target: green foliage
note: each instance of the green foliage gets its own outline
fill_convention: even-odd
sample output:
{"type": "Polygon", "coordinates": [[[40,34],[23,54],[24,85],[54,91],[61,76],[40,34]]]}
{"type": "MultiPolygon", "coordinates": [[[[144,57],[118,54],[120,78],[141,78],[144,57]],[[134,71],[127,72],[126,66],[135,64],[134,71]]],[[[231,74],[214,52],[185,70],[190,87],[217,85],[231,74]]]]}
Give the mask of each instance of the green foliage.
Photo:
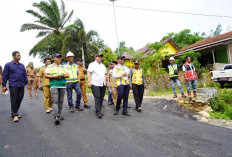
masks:
{"type": "Polygon", "coordinates": [[[63,46],[63,35],[62,31],[64,30],[65,26],[65,25],[71,18],[73,14],[73,10],[72,9],[71,13],[66,12],[64,2],[61,0],[61,6],[59,9],[57,2],[54,0],[49,0],[47,1],[42,1],[38,3],[33,3],[32,7],[33,6],[36,10],[27,10],[26,12],[34,16],[37,19],[32,23],[27,23],[22,25],[20,31],[22,32],[30,30],[39,30],[39,32],[36,37],[45,37],[42,39],[30,50],[29,55],[31,55],[36,56],[38,53],[42,59],[46,57],[51,57],[53,53],[60,52],[63,46]]]}
{"type": "Polygon", "coordinates": [[[118,56],[118,50],[121,56],[122,55],[125,53],[130,53],[132,51],[133,53],[134,49],[131,47],[127,47],[125,41],[121,41],[119,44],[119,46],[120,47],[116,48],[115,53],[117,53],[118,56]]]}
{"type": "Polygon", "coordinates": [[[109,62],[116,61],[116,57],[117,58],[115,54],[114,54],[110,48],[105,48],[102,52],[103,56],[104,54],[103,58],[103,62],[106,67],[108,67],[109,62]]]}
{"type": "Polygon", "coordinates": [[[29,23],[23,24],[21,28],[21,32],[29,30],[40,30],[40,31],[37,36],[38,37],[46,36],[47,34],[54,33],[59,35],[63,29],[65,24],[70,20],[73,14],[73,10],[68,14],[69,13],[65,11],[65,5],[63,1],[61,0],[61,8],[59,8],[57,2],[54,0],[50,0],[46,1],[42,1],[39,3],[33,3],[33,5],[31,5],[40,11],[38,12],[34,10],[27,10],[26,12],[34,16],[37,20],[33,23],[29,23]]]}
{"type": "Polygon", "coordinates": [[[203,84],[198,84],[197,87],[200,88],[214,87],[215,87],[219,88],[220,86],[220,84],[213,81],[209,81],[211,82],[207,82],[203,84]]]}
{"type": "Polygon", "coordinates": [[[196,69],[196,70],[198,74],[202,71],[199,70],[201,69],[201,65],[198,61],[198,58],[202,55],[198,52],[195,52],[192,50],[188,51],[183,52],[183,54],[176,59],[175,62],[176,63],[180,66],[182,66],[185,62],[185,58],[186,56],[190,56],[193,64],[196,69]]]}
{"type": "Polygon", "coordinates": [[[85,30],[84,24],[81,19],[76,19],[78,20],[75,20],[74,24],[70,25],[69,26],[65,28],[64,35],[64,37],[62,49],[62,54],[66,55],[68,51],[69,51],[73,52],[76,57],[81,58],[82,58],[82,48],[84,52],[85,61],[88,65],[92,60],[93,62],[95,55],[105,48],[105,44],[104,44],[103,40],[101,40],[97,32],[93,30],[91,30],[87,32],[85,30]]]}
{"type": "Polygon", "coordinates": [[[186,46],[190,45],[198,41],[205,39],[205,34],[204,32],[202,33],[199,32],[191,33],[191,30],[189,29],[185,29],[177,33],[171,32],[172,33],[167,33],[167,35],[162,38],[161,41],[165,40],[169,38],[172,38],[177,45],[181,48],[185,47],[186,46]]]}
{"type": "Polygon", "coordinates": [[[218,96],[212,99],[211,103],[212,109],[213,109],[215,113],[214,112],[214,117],[217,118],[229,119],[232,120],[232,99],[231,94],[232,96],[232,90],[225,89],[222,91],[220,91],[218,96]]]}
{"type": "Polygon", "coordinates": [[[222,30],[222,25],[220,24],[218,24],[215,30],[212,30],[210,31],[211,33],[209,37],[212,37],[220,35],[220,34],[222,30]]]}
{"type": "Polygon", "coordinates": [[[157,73],[160,70],[162,66],[162,61],[168,53],[166,52],[160,52],[158,51],[167,47],[164,44],[160,43],[154,43],[152,44],[147,45],[149,50],[155,52],[151,54],[149,53],[144,54],[144,52],[136,52],[132,51],[131,50],[130,55],[132,55],[133,60],[142,60],[141,67],[144,71],[148,71],[151,66],[156,68],[157,73]]]}

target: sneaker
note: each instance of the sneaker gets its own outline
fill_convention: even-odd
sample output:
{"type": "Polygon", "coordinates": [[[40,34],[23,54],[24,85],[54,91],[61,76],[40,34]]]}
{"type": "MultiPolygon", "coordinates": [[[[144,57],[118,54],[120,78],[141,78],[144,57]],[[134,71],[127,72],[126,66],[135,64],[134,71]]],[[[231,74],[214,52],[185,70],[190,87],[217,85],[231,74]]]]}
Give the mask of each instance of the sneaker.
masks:
{"type": "Polygon", "coordinates": [[[84,109],[79,106],[78,106],[74,108],[78,111],[83,111],[84,109]]]}
{"type": "Polygon", "coordinates": [[[13,120],[14,122],[18,122],[19,121],[18,116],[14,116],[13,120]]]}
{"type": "Polygon", "coordinates": [[[32,96],[29,96],[29,99],[32,99],[32,96]]]}
{"type": "Polygon", "coordinates": [[[53,111],[52,107],[51,109],[50,107],[50,111],[53,111]]]}
{"type": "Polygon", "coordinates": [[[55,125],[59,125],[60,124],[60,120],[58,115],[54,115],[54,119],[56,119],[54,121],[55,125]]]}
{"type": "Polygon", "coordinates": [[[140,107],[136,110],[139,112],[143,111],[142,110],[142,108],[140,107]]]}
{"type": "Polygon", "coordinates": [[[52,111],[48,109],[47,111],[46,109],[46,113],[50,113],[52,111]]]}
{"type": "Polygon", "coordinates": [[[88,109],[92,108],[88,105],[84,105],[84,108],[88,109]]]}

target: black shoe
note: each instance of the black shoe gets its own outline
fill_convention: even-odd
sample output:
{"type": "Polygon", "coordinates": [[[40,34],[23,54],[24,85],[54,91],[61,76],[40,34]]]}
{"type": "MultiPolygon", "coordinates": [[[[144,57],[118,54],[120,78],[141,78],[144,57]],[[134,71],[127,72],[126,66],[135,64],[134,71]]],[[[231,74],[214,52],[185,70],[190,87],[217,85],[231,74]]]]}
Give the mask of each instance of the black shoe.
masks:
{"type": "Polygon", "coordinates": [[[84,105],[84,108],[88,109],[92,108],[88,105],[84,105]]]}
{"type": "Polygon", "coordinates": [[[84,109],[79,106],[78,106],[74,108],[78,111],[83,111],[84,109]]]}
{"type": "Polygon", "coordinates": [[[122,115],[128,116],[132,116],[127,112],[129,111],[124,111],[123,110],[122,115]]]}
{"type": "Polygon", "coordinates": [[[114,115],[118,115],[119,110],[115,109],[113,116],[114,115]]]}
{"type": "Polygon", "coordinates": [[[100,119],[102,118],[102,114],[99,112],[95,114],[97,115],[96,116],[100,119]]]}
{"type": "Polygon", "coordinates": [[[60,120],[58,115],[56,115],[54,116],[55,120],[55,122],[54,120],[55,125],[59,125],[60,124],[60,120]]]}
{"type": "Polygon", "coordinates": [[[131,108],[131,106],[127,106],[127,108],[131,108]]]}

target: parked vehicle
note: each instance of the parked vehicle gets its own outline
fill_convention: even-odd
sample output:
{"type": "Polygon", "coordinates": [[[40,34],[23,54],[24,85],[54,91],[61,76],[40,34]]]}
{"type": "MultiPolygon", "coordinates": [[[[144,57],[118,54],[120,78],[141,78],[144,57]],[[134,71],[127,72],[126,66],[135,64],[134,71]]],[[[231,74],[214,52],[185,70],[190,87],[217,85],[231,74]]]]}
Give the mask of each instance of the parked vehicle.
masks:
{"type": "Polygon", "coordinates": [[[211,71],[211,79],[216,82],[221,83],[219,84],[223,87],[225,83],[232,83],[232,64],[227,64],[229,65],[225,65],[223,69],[224,70],[216,71],[211,71]]]}

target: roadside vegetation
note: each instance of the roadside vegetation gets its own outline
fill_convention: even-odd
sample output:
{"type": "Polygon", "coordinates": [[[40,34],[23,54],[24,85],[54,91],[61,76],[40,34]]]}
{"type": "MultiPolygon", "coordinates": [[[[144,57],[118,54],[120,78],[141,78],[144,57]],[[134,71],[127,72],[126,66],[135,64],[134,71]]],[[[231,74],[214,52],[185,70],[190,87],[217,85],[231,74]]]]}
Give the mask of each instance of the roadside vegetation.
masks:
{"type": "Polygon", "coordinates": [[[211,102],[211,106],[214,111],[215,112],[210,113],[212,119],[213,118],[219,119],[219,118],[227,120],[232,120],[232,89],[222,89],[218,91],[220,92],[219,93],[217,97],[213,98],[211,102]]]}

